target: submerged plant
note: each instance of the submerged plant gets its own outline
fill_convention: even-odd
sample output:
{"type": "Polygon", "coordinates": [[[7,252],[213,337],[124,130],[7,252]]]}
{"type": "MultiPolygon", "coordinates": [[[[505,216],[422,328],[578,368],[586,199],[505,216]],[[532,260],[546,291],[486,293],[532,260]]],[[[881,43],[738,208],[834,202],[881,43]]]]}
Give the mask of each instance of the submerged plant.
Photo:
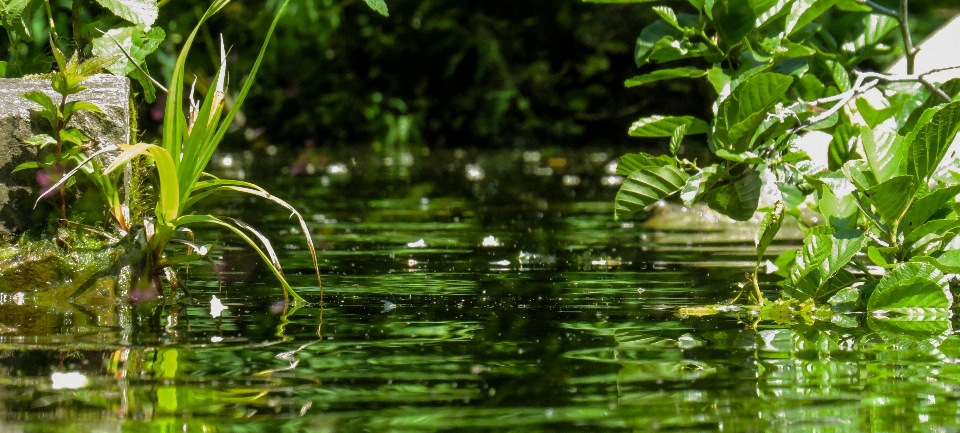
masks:
{"type": "Polygon", "coordinates": [[[626,178],[617,195],[615,216],[621,218],[677,193],[688,207],[703,202],[713,209],[738,221],[764,214],[757,236],[757,271],[752,275],[755,303],[765,303],[756,281],[764,255],[788,213],[796,216],[807,203],[821,214],[824,225],[803,227],[807,234],[801,250],[787,252],[768,268],[782,276],[782,298],[825,305],[842,290],[874,314],[943,310],[953,305],[946,274],[960,272],[960,253],[956,245],[960,224],[960,178],[955,165],[942,164],[960,126],[960,102],[952,102],[960,91],[960,79],[937,85],[912,69],[916,54],[907,25],[907,0],[895,12],[873,2],[821,0],[753,1],[699,1],[675,2],[694,13],[677,12],[666,6],[652,7],[660,19],[641,30],[635,53],[637,65],[695,59],[710,66],[664,68],[626,80],[627,88],[669,79],[707,79],[716,93],[711,122],[691,116],[647,116],[635,122],[628,133],[633,136],[669,138],[669,154],[657,156],[644,153],[623,155],[616,171],[626,178]],[[857,70],[862,61],[894,52],[884,41],[899,28],[909,68],[904,76],[857,70]],[[697,134],[704,134],[713,158],[704,163],[683,158],[681,147],[697,134]],[[822,157],[800,139],[811,131],[822,131],[833,137],[822,157]],[[836,6],[844,25],[832,26],[816,20],[836,6]]]}

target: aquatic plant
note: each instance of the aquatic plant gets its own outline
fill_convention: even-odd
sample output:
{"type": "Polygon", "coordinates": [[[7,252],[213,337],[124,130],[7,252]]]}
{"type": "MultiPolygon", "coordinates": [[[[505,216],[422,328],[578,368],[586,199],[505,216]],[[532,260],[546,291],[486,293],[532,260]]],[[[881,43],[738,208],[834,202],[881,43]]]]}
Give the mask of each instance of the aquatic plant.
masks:
{"type": "Polygon", "coordinates": [[[617,171],[626,178],[617,195],[615,216],[620,219],[675,194],[689,207],[700,202],[738,221],[763,216],[757,236],[757,267],[752,276],[754,302],[766,302],[756,283],[765,253],[788,213],[797,216],[806,205],[818,211],[825,225],[807,227],[802,249],[785,253],[766,267],[782,276],[782,298],[825,304],[843,290],[845,299],[852,296],[873,314],[930,312],[950,308],[953,300],[945,274],[960,271],[956,240],[960,227],[957,198],[960,189],[955,161],[943,162],[960,126],[960,79],[937,84],[913,70],[916,54],[907,25],[908,0],[901,0],[898,11],[868,1],[796,0],[778,1],[678,1],[680,12],[666,6],[652,7],[660,19],[642,29],[634,55],[638,66],[694,59],[707,66],[663,68],[626,80],[627,88],[669,79],[707,79],[716,93],[711,122],[692,116],[646,116],[630,126],[630,136],[669,138],[669,154],[656,156],[642,152],[622,156],[617,171]],[[861,63],[897,52],[887,41],[899,34],[908,66],[906,74],[887,74],[859,70],[861,63]],[[712,157],[706,164],[683,157],[682,147],[693,145],[688,136],[704,134],[712,157]],[[812,131],[826,132],[833,138],[820,156],[800,138],[812,131]],[[834,20],[817,20],[836,9],[834,20]]]}
{"type": "Polygon", "coordinates": [[[221,41],[220,65],[214,79],[214,84],[200,103],[194,100],[192,88],[188,100],[184,99],[185,63],[195,37],[202,24],[229,3],[229,0],[217,0],[210,5],[184,43],[173,69],[168,88],[161,145],[143,143],[120,146],[121,152],[105,171],[107,175],[141,154],[152,159],[156,167],[158,183],[156,191],[157,201],[154,218],[144,221],[141,243],[145,256],[143,265],[144,273],[134,284],[135,289],[142,290],[159,287],[160,271],[174,265],[201,259],[206,255],[206,248],[194,245],[185,237],[187,225],[206,224],[223,227],[235,233],[256,251],[281,283],[285,297],[290,296],[296,301],[303,300],[293,289],[283,276],[281,265],[267,237],[248,224],[233,218],[190,213],[192,206],[207,197],[229,191],[251,194],[274,202],[286,208],[298,219],[311,255],[319,284],[320,276],[314,246],[304,219],[291,205],[249,182],[221,179],[203,172],[242,104],[252,84],[282,10],[276,15],[255,63],[228,111],[224,112],[226,96],[226,55],[221,41]],[[188,245],[187,255],[167,257],[167,247],[172,241],[188,245]],[[262,249],[255,240],[262,244],[262,249]]]}

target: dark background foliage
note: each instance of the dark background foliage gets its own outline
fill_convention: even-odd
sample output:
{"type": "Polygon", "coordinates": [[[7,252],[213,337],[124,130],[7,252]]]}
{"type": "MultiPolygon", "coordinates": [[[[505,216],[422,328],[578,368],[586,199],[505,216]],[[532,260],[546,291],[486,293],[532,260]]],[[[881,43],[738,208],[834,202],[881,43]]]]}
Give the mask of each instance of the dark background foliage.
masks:
{"type": "MultiPolygon", "coordinates": [[[[648,4],[597,4],[566,0],[455,2],[432,0],[388,0],[389,18],[371,11],[361,0],[291,0],[245,108],[240,131],[255,142],[298,148],[306,144],[323,146],[403,144],[436,147],[467,146],[516,147],[637,144],[624,133],[633,119],[653,113],[709,116],[709,87],[697,81],[678,80],[632,89],[623,88],[623,80],[653,67],[638,70],[633,63],[634,42],[642,27],[654,19],[648,4]]],[[[229,51],[234,91],[253,61],[280,0],[235,0],[204,29],[190,64],[201,92],[217,61],[217,35],[222,33],[229,51]]],[[[172,0],[163,6],[157,23],[168,35],[150,64],[153,74],[162,79],[207,2],[172,0]]],[[[921,38],[956,13],[936,0],[912,0],[914,32],[921,38]]],[[[141,128],[149,135],[156,130],[161,101],[141,107],[141,128]]],[[[72,1],[57,0],[54,9],[68,15],[72,1]]],[[[7,49],[9,41],[0,35],[0,49],[7,49]]],[[[44,40],[32,48],[42,53],[44,40]]],[[[96,4],[86,5],[95,14],[96,4]]]]}

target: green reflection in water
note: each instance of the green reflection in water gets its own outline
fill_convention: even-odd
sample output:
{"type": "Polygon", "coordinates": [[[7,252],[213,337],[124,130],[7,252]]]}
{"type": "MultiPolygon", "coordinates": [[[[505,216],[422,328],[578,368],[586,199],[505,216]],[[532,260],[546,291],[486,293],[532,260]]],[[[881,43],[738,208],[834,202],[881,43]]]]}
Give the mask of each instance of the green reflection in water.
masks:
{"type": "MultiPolygon", "coordinates": [[[[464,177],[464,166],[477,161],[443,154],[410,166],[408,178],[389,178],[362,163],[324,185],[323,176],[280,180],[269,188],[308,212],[311,232],[323,250],[326,295],[322,318],[317,304],[293,310],[275,302],[275,282],[257,260],[228,242],[215,270],[200,265],[191,269],[192,301],[138,307],[108,326],[65,320],[78,313],[40,305],[46,318],[20,334],[8,324],[0,334],[0,431],[258,432],[449,431],[953,431],[960,422],[960,341],[948,316],[920,321],[881,320],[852,313],[836,314],[832,323],[792,327],[760,323],[755,329],[746,313],[731,312],[696,318],[677,315],[678,308],[717,304],[732,299],[753,255],[751,243],[717,230],[643,230],[638,223],[613,223],[609,203],[615,188],[602,186],[604,159],[588,152],[568,155],[569,164],[542,177],[519,152],[485,156],[486,178],[475,182],[464,177]],[[209,301],[214,294],[228,307],[220,317],[211,317],[209,301]],[[53,374],[74,373],[72,384],[53,374]],[[578,183],[561,181],[564,175],[581,177],[578,183]]],[[[223,198],[220,211],[270,227],[291,281],[306,298],[317,300],[319,291],[311,285],[309,259],[297,242],[297,227],[282,214],[262,214],[234,198],[223,198]]],[[[331,154],[330,161],[347,163],[351,156],[331,154]]]]}

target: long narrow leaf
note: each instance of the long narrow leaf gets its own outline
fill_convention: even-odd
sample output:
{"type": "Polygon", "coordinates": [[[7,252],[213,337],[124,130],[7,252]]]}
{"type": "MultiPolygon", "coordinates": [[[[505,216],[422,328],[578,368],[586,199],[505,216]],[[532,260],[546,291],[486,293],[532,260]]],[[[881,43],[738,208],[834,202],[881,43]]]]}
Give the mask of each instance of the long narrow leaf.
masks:
{"type": "Polygon", "coordinates": [[[57,182],[40,194],[34,206],[35,208],[39,201],[47,196],[52,192],[56,190],[65,183],[77,172],[82,169],[83,166],[91,161],[96,157],[102,154],[118,150],[112,146],[106,146],[106,147],[94,153],[90,156],[83,160],[80,164],[65,175],[60,178],[57,182]]]}
{"type": "Polygon", "coordinates": [[[176,175],[176,166],[171,154],[165,149],[152,144],[142,143],[132,146],[121,146],[122,152],[105,170],[105,174],[108,174],[138,155],[144,155],[152,157],[156,164],[161,191],[157,194],[159,198],[157,217],[161,219],[161,223],[170,222],[177,218],[180,202],[178,181],[176,175]]]}
{"type": "Polygon", "coordinates": [[[272,201],[290,211],[292,216],[296,216],[312,259],[319,286],[322,292],[322,281],[316,252],[309,229],[302,215],[291,205],[285,201],[273,195],[256,185],[248,182],[233,180],[215,179],[199,182],[197,186],[204,189],[194,194],[189,198],[184,206],[184,211],[195,202],[193,197],[200,197],[196,200],[209,195],[214,191],[225,189],[257,196],[272,201]]]}
{"type": "MultiPolygon", "coordinates": [[[[187,215],[176,220],[176,225],[185,225],[195,223],[203,223],[217,225],[224,227],[232,231],[251,246],[260,256],[280,282],[284,290],[284,297],[292,296],[295,301],[300,302],[305,301],[293,289],[285,279],[280,268],[274,265],[270,257],[258,246],[256,242],[237,226],[210,215],[187,215]]],[[[271,251],[271,256],[275,256],[270,245],[266,244],[266,248],[271,251]]]]}

